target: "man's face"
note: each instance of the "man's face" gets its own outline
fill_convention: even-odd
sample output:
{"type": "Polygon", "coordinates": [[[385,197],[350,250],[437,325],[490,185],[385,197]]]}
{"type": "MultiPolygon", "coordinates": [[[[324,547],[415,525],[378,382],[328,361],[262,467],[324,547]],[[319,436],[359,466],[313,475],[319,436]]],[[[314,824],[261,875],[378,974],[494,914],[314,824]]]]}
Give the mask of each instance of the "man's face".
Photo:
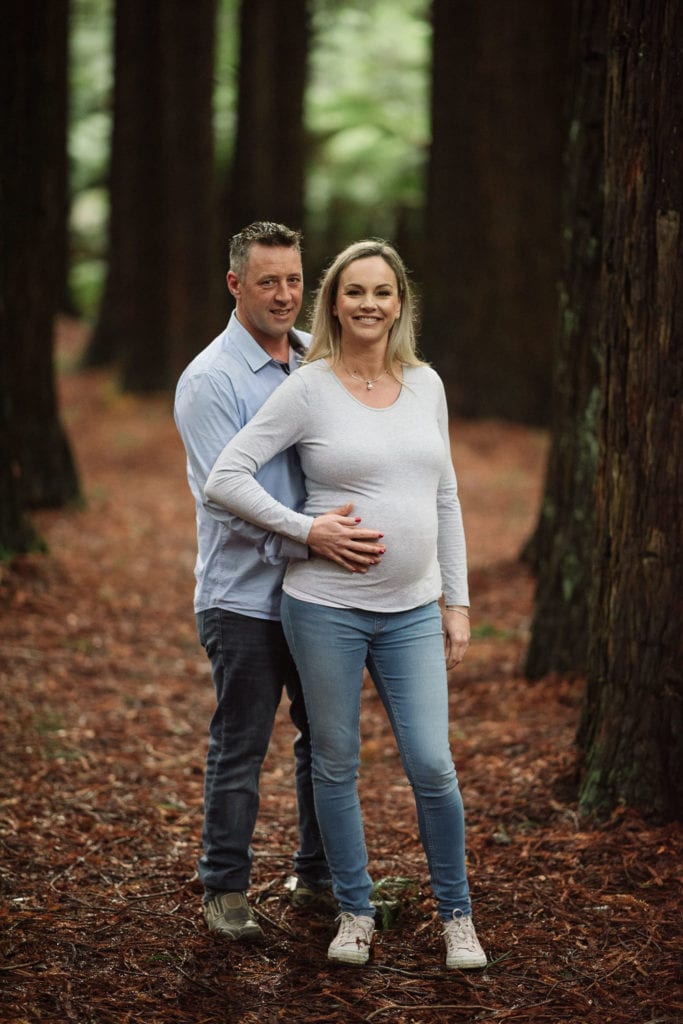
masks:
{"type": "Polygon", "coordinates": [[[227,274],[227,281],[230,292],[235,297],[237,318],[244,328],[262,345],[281,340],[294,325],[302,304],[303,292],[303,277],[301,257],[294,247],[273,247],[255,244],[250,248],[246,271],[239,277],[231,271],[227,274]]]}

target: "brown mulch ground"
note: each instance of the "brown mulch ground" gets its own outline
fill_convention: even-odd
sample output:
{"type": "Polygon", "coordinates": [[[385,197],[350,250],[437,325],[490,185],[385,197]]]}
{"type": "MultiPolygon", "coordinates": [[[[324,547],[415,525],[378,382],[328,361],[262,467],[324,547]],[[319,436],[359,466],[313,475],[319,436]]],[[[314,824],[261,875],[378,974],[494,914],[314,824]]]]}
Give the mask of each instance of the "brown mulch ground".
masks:
{"type": "MultiPolygon", "coordinates": [[[[212,696],[207,664],[196,639],[191,608],[194,526],[183,461],[166,399],[142,401],[119,395],[107,373],[66,371],[59,377],[63,411],[82,475],[86,506],[36,517],[51,550],[0,568],[0,706],[2,789],[0,812],[0,1021],[265,1024],[490,1022],[651,1024],[683,1020],[680,978],[682,826],[653,827],[626,809],[602,825],[580,821],[572,789],[575,731],[582,683],[554,678],[530,685],[520,673],[532,600],[532,582],[516,557],[535,520],[547,438],[537,432],[501,424],[454,424],[454,449],[469,540],[475,637],[465,663],[451,679],[452,739],[467,811],[470,875],[477,926],[491,962],[484,972],[445,972],[411,797],[381,705],[369,687],[364,694],[362,792],[373,875],[403,904],[397,921],[377,936],[371,965],[364,970],[328,965],[325,956],[333,921],[300,913],[288,903],[284,887],[296,838],[290,747],[294,734],[283,707],[263,775],[252,892],[268,938],[262,947],[243,948],[214,941],[202,924],[195,867],[199,847],[203,760],[212,696]]],[[[59,347],[67,365],[83,337],[71,324],[59,347]]]]}

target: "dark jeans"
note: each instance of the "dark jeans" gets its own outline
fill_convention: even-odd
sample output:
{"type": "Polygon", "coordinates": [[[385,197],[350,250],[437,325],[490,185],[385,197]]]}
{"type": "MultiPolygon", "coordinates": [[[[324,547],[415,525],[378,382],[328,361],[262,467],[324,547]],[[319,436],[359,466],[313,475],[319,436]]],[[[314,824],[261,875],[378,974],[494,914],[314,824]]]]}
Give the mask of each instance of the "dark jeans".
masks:
{"type": "Polygon", "coordinates": [[[312,790],[310,739],[301,685],[279,622],[254,618],[219,609],[211,609],[197,614],[198,636],[209,657],[216,694],[216,707],[210,723],[204,792],[203,855],[199,862],[199,875],[206,893],[248,889],[252,856],[251,844],[259,805],[259,777],[272,732],[274,720],[284,687],[290,700],[290,716],[298,732],[294,742],[296,791],[299,821],[299,847],[294,860],[295,871],[311,884],[328,881],[329,875],[315,813],[312,790]]]}

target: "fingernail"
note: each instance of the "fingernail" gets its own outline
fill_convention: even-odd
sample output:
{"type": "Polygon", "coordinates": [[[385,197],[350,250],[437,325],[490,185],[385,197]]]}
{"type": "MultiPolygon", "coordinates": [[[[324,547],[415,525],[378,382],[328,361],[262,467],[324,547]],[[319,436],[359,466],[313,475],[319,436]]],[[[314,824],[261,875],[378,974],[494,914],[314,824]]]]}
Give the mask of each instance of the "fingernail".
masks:
{"type": "Polygon", "coordinates": [[[378,539],[379,539],[383,538],[383,534],[381,533],[380,532],[378,539]]]}
{"type": "Polygon", "coordinates": [[[356,517],[354,521],[357,523],[359,523],[361,522],[361,518],[360,517],[356,517]]]}

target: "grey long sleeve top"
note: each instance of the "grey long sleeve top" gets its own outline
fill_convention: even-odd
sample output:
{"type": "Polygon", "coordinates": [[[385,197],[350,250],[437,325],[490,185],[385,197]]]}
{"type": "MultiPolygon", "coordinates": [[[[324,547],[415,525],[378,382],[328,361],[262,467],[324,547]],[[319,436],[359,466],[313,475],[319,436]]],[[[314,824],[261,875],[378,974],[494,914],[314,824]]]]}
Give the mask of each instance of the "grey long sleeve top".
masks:
{"type": "Polygon", "coordinates": [[[298,370],[285,380],[248,424],[225,447],[209,475],[205,489],[206,499],[261,527],[305,544],[314,517],[351,501],[364,527],[380,530],[387,550],[380,563],[371,567],[366,574],[352,573],[321,557],[289,561],[282,589],[295,598],[322,604],[384,612],[403,611],[439,598],[443,591],[447,604],[469,605],[464,534],[455,473],[451,462],[446,397],[438,374],[428,366],[404,367],[404,385],[395,403],[384,409],[371,408],[354,398],[323,359],[298,370]],[[305,477],[307,496],[302,512],[293,511],[271,497],[253,477],[274,455],[295,444],[305,477]]]}

